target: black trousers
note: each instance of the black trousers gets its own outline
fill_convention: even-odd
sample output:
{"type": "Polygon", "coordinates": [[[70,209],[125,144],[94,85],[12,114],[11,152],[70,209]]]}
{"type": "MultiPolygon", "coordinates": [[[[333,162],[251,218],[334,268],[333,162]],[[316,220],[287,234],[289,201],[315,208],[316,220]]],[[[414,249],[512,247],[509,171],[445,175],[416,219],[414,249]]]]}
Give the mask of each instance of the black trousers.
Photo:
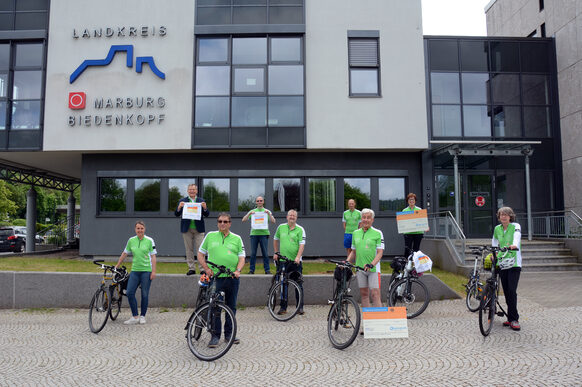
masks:
{"type": "Polygon", "coordinates": [[[405,257],[407,257],[413,252],[415,252],[420,250],[420,244],[423,237],[423,234],[404,234],[405,249],[404,252],[405,257]]]}
{"type": "Polygon", "coordinates": [[[519,315],[517,309],[517,289],[520,276],[521,268],[519,267],[513,267],[513,268],[500,271],[500,277],[507,306],[508,321],[519,321],[519,315]]]}

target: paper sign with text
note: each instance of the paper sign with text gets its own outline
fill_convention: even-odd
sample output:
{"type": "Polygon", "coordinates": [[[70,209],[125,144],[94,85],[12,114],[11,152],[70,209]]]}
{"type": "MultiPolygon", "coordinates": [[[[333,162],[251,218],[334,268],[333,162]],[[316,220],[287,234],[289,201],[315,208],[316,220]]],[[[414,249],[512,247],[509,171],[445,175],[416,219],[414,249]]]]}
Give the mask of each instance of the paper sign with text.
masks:
{"type": "Polygon", "coordinates": [[[268,229],[268,216],[266,212],[255,212],[252,214],[251,221],[251,225],[252,229],[268,229]]]}
{"type": "Polygon", "coordinates": [[[427,212],[426,208],[421,210],[398,212],[396,214],[398,233],[405,233],[421,231],[427,231],[429,228],[428,223],[427,212]]]}
{"type": "Polygon", "coordinates": [[[366,339],[383,338],[408,338],[408,330],[406,314],[406,307],[370,307],[368,308],[363,308],[364,338],[366,339]]]}
{"type": "Polygon", "coordinates": [[[182,219],[200,220],[202,215],[202,207],[201,203],[187,202],[185,202],[184,205],[182,215],[182,219]]]}

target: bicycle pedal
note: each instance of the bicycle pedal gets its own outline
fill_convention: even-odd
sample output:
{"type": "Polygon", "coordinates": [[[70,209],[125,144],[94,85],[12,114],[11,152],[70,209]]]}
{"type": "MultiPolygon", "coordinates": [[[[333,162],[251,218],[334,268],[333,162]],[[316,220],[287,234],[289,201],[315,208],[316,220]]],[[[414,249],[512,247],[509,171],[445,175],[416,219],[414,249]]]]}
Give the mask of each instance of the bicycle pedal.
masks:
{"type": "Polygon", "coordinates": [[[497,314],[496,312],[497,316],[502,317],[506,315],[502,312],[497,312],[497,314]]]}

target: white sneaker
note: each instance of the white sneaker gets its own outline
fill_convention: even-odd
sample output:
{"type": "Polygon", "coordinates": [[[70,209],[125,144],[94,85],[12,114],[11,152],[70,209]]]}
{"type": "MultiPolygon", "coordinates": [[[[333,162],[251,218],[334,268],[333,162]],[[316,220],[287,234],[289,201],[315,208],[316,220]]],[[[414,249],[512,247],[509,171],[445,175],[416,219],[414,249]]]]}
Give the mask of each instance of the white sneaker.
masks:
{"type": "Polygon", "coordinates": [[[145,316],[139,316],[139,324],[146,324],[146,321],[145,316]]]}
{"type": "MultiPolygon", "coordinates": [[[[138,317],[134,317],[132,316],[131,318],[125,321],[124,320],[124,324],[128,325],[132,325],[137,324],[140,322],[140,318],[138,317]]],[[[145,321],[144,322],[145,324],[145,321]]]]}

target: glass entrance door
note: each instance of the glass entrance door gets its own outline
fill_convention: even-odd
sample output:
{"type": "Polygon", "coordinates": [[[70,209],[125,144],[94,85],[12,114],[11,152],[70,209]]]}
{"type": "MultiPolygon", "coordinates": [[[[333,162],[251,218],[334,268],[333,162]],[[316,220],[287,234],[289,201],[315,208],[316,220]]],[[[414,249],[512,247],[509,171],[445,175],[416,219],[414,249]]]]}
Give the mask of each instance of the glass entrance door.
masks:
{"type": "Polygon", "coordinates": [[[466,218],[464,227],[467,237],[472,238],[491,237],[495,223],[494,215],[493,174],[467,174],[466,178],[465,201],[465,210],[466,218]]]}

